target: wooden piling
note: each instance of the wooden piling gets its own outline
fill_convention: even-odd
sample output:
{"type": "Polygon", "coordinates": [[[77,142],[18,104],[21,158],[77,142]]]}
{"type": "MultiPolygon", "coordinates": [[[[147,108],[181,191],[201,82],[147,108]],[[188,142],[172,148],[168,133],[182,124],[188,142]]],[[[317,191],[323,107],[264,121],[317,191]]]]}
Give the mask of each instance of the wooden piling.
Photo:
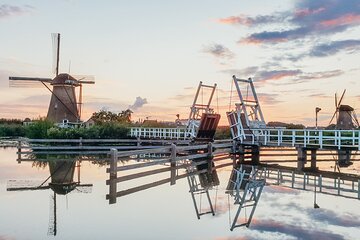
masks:
{"type": "Polygon", "coordinates": [[[239,162],[240,164],[244,163],[245,157],[245,149],[244,145],[239,145],[238,148],[239,158],[239,162]]]}
{"type": "Polygon", "coordinates": [[[311,170],[317,170],[316,163],[317,149],[311,149],[311,170]]]}
{"type": "Polygon", "coordinates": [[[170,172],[170,185],[172,185],[176,184],[176,157],[177,153],[176,146],[175,144],[171,144],[171,150],[170,165],[171,169],[170,172]]]}
{"type": "Polygon", "coordinates": [[[137,147],[141,146],[141,142],[140,137],[137,137],[137,147]]]}
{"type": "Polygon", "coordinates": [[[259,146],[255,145],[254,146],[253,145],[251,149],[252,153],[251,156],[252,164],[254,165],[258,165],[260,161],[260,153],[259,155],[260,151],[259,146]]]}
{"type": "Polygon", "coordinates": [[[117,167],[118,153],[117,149],[111,149],[110,169],[109,190],[109,204],[113,204],[116,203],[117,185],[117,167]]]}
{"type": "Polygon", "coordinates": [[[18,150],[17,154],[18,156],[17,161],[20,165],[21,161],[21,149],[22,151],[21,146],[21,140],[18,140],[17,148],[18,150]]]}
{"type": "Polygon", "coordinates": [[[297,157],[298,162],[297,160],[297,166],[298,170],[302,171],[305,166],[306,161],[307,157],[307,154],[305,148],[299,147],[297,149],[298,154],[297,157]]]}
{"type": "Polygon", "coordinates": [[[208,172],[211,173],[213,169],[213,144],[214,143],[210,142],[208,144],[208,151],[207,149],[208,155],[207,160],[208,168],[208,172]]]}

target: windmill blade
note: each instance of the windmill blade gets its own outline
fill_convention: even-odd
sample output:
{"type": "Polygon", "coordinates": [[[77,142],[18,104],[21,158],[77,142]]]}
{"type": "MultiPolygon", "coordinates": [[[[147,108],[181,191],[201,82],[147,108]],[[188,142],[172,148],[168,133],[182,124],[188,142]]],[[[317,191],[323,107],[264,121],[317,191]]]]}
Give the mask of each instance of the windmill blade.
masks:
{"type": "Polygon", "coordinates": [[[337,109],[338,108],[337,99],[337,93],[335,93],[335,108],[337,109]]]}
{"type": "Polygon", "coordinates": [[[44,190],[49,189],[49,186],[41,186],[42,181],[40,180],[9,180],[7,183],[7,191],[23,191],[40,190],[44,190]]]}
{"type": "Polygon", "coordinates": [[[56,236],[57,232],[57,215],[56,198],[56,194],[55,192],[53,196],[50,196],[49,213],[49,219],[48,232],[48,236],[56,236]]]}
{"type": "Polygon", "coordinates": [[[47,82],[51,82],[52,80],[51,78],[47,78],[31,77],[19,77],[9,76],[9,80],[20,81],[34,81],[47,82]]]}
{"type": "Polygon", "coordinates": [[[334,118],[337,114],[337,110],[336,110],[333,115],[329,123],[329,125],[330,125],[334,118]]]}
{"type": "Polygon", "coordinates": [[[92,192],[92,190],[93,184],[80,184],[76,186],[75,191],[71,192],[74,193],[85,193],[87,194],[92,192]]]}
{"type": "Polygon", "coordinates": [[[60,33],[52,33],[51,36],[52,36],[53,54],[53,69],[52,69],[54,74],[58,75],[59,71],[59,63],[60,45],[60,33]]]}
{"type": "Polygon", "coordinates": [[[352,117],[354,121],[357,128],[359,128],[360,126],[359,122],[357,118],[357,116],[354,110],[352,116],[352,117]]]}
{"type": "Polygon", "coordinates": [[[346,91],[346,90],[345,88],[341,97],[337,106],[338,109],[339,107],[340,106],[343,99],[344,95],[346,91]]]}
{"type": "Polygon", "coordinates": [[[92,75],[73,75],[71,76],[75,78],[75,80],[76,78],[79,84],[94,84],[95,82],[95,77],[92,75]]]}
{"type": "Polygon", "coordinates": [[[43,87],[43,83],[51,83],[52,79],[51,78],[47,78],[29,77],[16,77],[10,76],[9,79],[9,86],[12,87],[31,88],[38,88],[43,87]]]}

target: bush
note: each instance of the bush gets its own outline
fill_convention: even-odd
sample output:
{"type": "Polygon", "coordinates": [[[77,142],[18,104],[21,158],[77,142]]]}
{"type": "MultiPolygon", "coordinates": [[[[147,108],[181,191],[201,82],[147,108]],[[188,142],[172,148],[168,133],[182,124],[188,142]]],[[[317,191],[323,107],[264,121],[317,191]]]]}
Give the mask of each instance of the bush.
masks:
{"type": "Polygon", "coordinates": [[[0,125],[0,137],[21,137],[25,136],[25,130],[24,126],[16,124],[4,124],[0,125]]]}
{"type": "Polygon", "coordinates": [[[106,139],[115,138],[126,138],[129,132],[129,128],[125,125],[116,123],[105,123],[93,126],[89,128],[62,128],[52,127],[47,130],[47,134],[46,138],[53,139],[76,139],[80,138],[87,139],[108,138],[106,139]]]}
{"type": "Polygon", "coordinates": [[[54,126],[54,123],[50,121],[46,120],[41,120],[37,121],[32,124],[25,127],[26,133],[26,137],[34,139],[38,139],[47,138],[47,131],[54,126]]]}
{"type": "Polygon", "coordinates": [[[99,126],[99,134],[100,138],[109,138],[107,139],[116,138],[126,138],[128,137],[129,129],[126,125],[114,123],[106,123],[99,126]]]}

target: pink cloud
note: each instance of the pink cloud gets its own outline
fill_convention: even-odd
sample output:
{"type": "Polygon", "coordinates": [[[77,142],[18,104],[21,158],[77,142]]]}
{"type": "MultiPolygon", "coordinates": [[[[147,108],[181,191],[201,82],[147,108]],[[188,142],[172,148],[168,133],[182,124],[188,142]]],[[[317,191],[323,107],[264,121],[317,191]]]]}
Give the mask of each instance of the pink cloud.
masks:
{"type": "Polygon", "coordinates": [[[347,25],[359,24],[360,22],[360,15],[358,14],[346,14],[348,15],[341,16],[337,18],[328,20],[323,20],[325,21],[320,22],[320,25],[324,27],[333,27],[347,25]]]}
{"type": "Polygon", "coordinates": [[[324,7],[320,7],[322,8],[314,9],[312,10],[308,8],[300,9],[295,10],[295,16],[298,17],[305,17],[311,15],[317,14],[322,12],[326,9],[324,7]]]}
{"type": "Polygon", "coordinates": [[[231,16],[229,17],[218,19],[218,22],[224,24],[228,24],[233,25],[235,24],[244,25],[248,26],[253,24],[253,22],[250,18],[243,16],[231,16]]]}
{"type": "Polygon", "coordinates": [[[277,43],[285,42],[289,40],[285,38],[274,38],[269,41],[266,39],[262,39],[250,36],[250,37],[245,38],[238,41],[239,44],[252,44],[257,45],[268,42],[277,43]]]}

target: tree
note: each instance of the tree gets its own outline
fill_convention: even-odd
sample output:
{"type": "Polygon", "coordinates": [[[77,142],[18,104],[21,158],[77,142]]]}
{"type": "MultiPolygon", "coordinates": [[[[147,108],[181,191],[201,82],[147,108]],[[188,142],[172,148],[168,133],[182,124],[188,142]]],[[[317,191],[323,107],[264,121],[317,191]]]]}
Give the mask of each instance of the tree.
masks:
{"type": "Polygon", "coordinates": [[[95,123],[99,124],[104,123],[131,123],[131,115],[133,112],[129,109],[126,110],[121,112],[116,114],[116,113],[110,111],[102,110],[98,111],[100,112],[95,112],[93,113],[91,118],[93,119],[95,123]]]}

